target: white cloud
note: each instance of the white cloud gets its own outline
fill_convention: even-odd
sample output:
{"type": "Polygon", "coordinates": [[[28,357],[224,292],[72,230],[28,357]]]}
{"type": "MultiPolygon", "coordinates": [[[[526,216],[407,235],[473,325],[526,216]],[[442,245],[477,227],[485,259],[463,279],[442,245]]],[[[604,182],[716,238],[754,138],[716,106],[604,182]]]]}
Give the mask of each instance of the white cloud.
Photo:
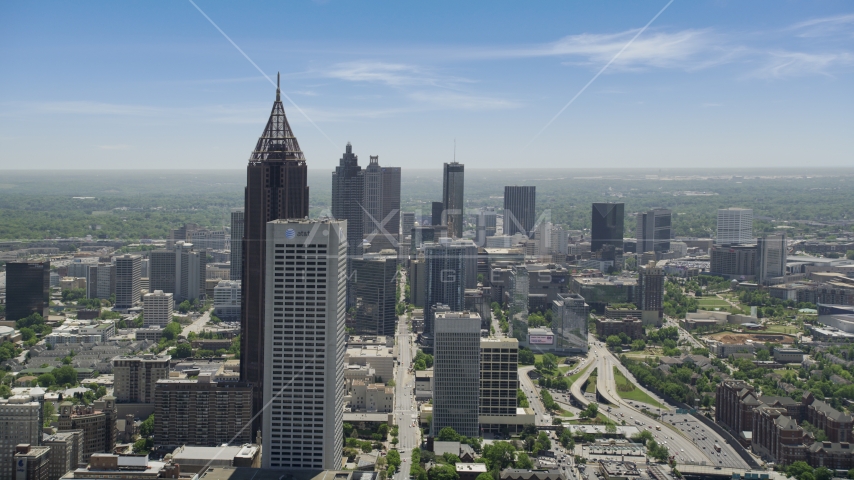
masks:
{"type": "Polygon", "coordinates": [[[794,24],[787,30],[799,32],[797,36],[804,37],[825,37],[835,35],[840,32],[848,36],[854,36],[854,29],[851,28],[854,23],[854,14],[839,15],[808,20],[794,24]]]}
{"type": "Polygon", "coordinates": [[[414,86],[441,86],[446,87],[461,83],[470,83],[471,80],[453,77],[441,76],[423,67],[401,63],[391,63],[375,61],[357,61],[336,64],[320,74],[327,77],[354,82],[377,83],[395,87],[414,86]]]}
{"type": "Polygon", "coordinates": [[[753,72],[752,76],[763,78],[772,78],[795,77],[814,75],[833,76],[828,72],[832,67],[844,66],[854,64],[854,55],[848,52],[830,53],[811,53],[783,51],[774,51],[769,53],[763,66],[753,72]]]}

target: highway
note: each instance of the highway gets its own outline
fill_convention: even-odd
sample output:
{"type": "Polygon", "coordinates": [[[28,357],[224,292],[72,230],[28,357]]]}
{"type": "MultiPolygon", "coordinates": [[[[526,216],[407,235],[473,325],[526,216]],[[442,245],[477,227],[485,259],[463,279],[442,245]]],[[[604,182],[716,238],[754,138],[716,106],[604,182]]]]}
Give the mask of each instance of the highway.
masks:
{"type": "Polygon", "coordinates": [[[702,464],[740,468],[748,467],[735,450],[713,431],[689,415],[675,415],[675,408],[669,405],[660,398],[647,391],[649,395],[667,408],[662,410],[662,421],[657,421],[643,414],[640,410],[644,408],[650,411],[656,411],[654,407],[635,401],[621,399],[617,393],[613,367],[616,366],[622,374],[639,388],[641,388],[636,380],[603,344],[591,338],[590,345],[591,352],[596,359],[597,371],[597,392],[610,405],[612,410],[609,415],[606,407],[600,407],[600,411],[608,415],[618,423],[625,421],[627,425],[632,425],[650,431],[657,442],[665,445],[676,458],[678,463],[702,464]],[[714,447],[716,443],[722,448],[720,453],[715,452],[714,447]]]}
{"type": "Polygon", "coordinates": [[[518,373],[521,387],[523,391],[528,399],[530,406],[535,411],[535,421],[537,426],[546,425],[551,425],[551,416],[546,410],[543,404],[536,387],[528,375],[535,367],[533,366],[526,366],[519,368],[518,373]]]}

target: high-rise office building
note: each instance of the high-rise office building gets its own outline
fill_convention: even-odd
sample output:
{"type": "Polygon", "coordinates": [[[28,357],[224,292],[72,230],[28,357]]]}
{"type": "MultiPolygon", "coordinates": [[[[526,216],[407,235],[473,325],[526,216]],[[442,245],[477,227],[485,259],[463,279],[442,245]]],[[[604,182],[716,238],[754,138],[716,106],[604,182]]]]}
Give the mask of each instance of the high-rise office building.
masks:
{"type": "Polygon", "coordinates": [[[725,209],[719,209],[717,213],[717,227],[716,244],[732,244],[730,245],[753,243],[753,210],[745,208],[729,208],[725,209]]]}
{"type": "Polygon", "coordinates": [[[481,429],[485,431],[495,431],[500,430],[502,426],[512,422],[507,419],[517,416],[517,392],[519,387],[518,374],[518,340],[514,338],[501,338],[489,337],[480,339],[480,369],[479,416],[481,429]]]}
{"type": "Polygon", "coordinates": [[[205,284],[207,269],[207,253],[205,250],[197,251],[195,245],[187,242],[179,241],[174,245],[175,263],[175,301],[179,303],[185,300],[190,300],[204,298],[205,294],[205,284]]]}
{"type": "Polygon", "coordinates": [[[146,328],[152,326],[159,326],[165,328],[172,320],[174,309],[174,299],[172,293],[165,293],[161,290],[155,290],[154,292],[144,295],[143,314],[144,325],[146,328]]]}
{"type": "Polygon", "coordinates": [[[510,270],[510,283],[509,287],[510,293],[510,315],[511,319],[527,322],[528,309],[530,281],[529,272],[525,265],[513,265],[510,270]]]}
{"type": "Polygon", "coordinates": [[[149,277],[149,291],[161,290],[166,293],[175,293],[175,280],[176,266],[175,262],[176,258],[174,251],[162,249],[163,250],[154,250],[149,253],[150,268],[149,277]]]}
{"type": "MultiPolygon", "coordinates": [[[[255,388],[253,395],[253,415],[263,408],[262,385],[264,377],[265,305],[266,254],[267,222],[278,219],[300,219],[308,216],[309,189],[307,185],[307,168],[305,158],[287,120],[278,89],[268,122],[251,155],[247,169],[247,185],[245,191],[243,253],[241,347],[241,381],[252,383],[255,388]]],[[[252,426],[253,436],[261,427],[261,419],[258,415],[252,426]]]]}
{"type": "Polygon", "coordinates": [[[637,253],[656,252],[656,253],[670,251],[671,227],[671,219],[672,213],[670,209],[660,208],[656,208],[645,212],[638,213],[636,218],[637,222],[636,227],[637,253]]]}
{"type": "Polygon", "coordinates": [[[411,235],[411,231],[415,224],[415,212],[401,212],[401,228],[400,232],[401,238],[411,235]]]}
{"type": "Polygon", "coordinates": [[[265,330],[263,340],[264,362],[263,402],[263,425],[268,426],[263,433],[263,466],[267,468],[340,469],[343,445],[344,369],[345,342],[346,222],[330,220],[277,220],[269,223],[266,232],[265,330]]]}
{"type": "Polygon", "coordinates": [[[655,262],[649,262],[649,264],[639,268],[638,288],[637,290],[639,300],[636,305],[642,312],[642,318],[644,325],[650,325],[661,326],[663,318],[663,306],[665,277],[665,273],[663,269],[656,266],[655,262]]]}
{"type": "Polygon", "coordinates": [[[471,242],[467,241],[458,242],[448,238],[440,238],[437,243],[424,243],[425,280],[424,319],[424,335],[431,338],[433,331],[433,309],[436,304],[443,304],[448,306],[451,311],[462,311],[465,303],[466,267],[466,252],[471,242]]]}
{"type": "Polygon", "coordinates": [[[431,225],[436,226],[442,225],[446,225],[447,220],[445,217],[444,209],[445,210],[443,202],[431,202],[431,225]]]}
{"type": "Polygon", "coordinates": [[[436,434],[446,427],[452,427],[458,434],[466,436],[479,436],[480,354],[480,345],[481,317],[475,313],[465,312],[443,312],[436,314],[434,338],[434,375],[432,432],[436,434]]]}
{"type": "Polygon", "coordinates": [[[155,388],[157,380],[169,378],[171,355],[156,356],[150,353],[139,356],[118,356],[112,359],[114,379],[114,394],[118,402],[127,403],[155,403],[155,388]]]}
{"type": "Polygon", "coordinates": [[[589,307],[582,296],[572,293],[559,293],[552,305],[554,331],[557,336],[557,344],[559,348],[585,353],[588,351],[588,319],[589,307]]]}
{"type": "Polygon", "coordinates": [[[765,235],[757,239],[757,245],[759,252],[759,263],[756,273],[759,283],[766,284],[770,283],[772,279],[779,279],[786,276],[787,250],[786,233],[778,233],[780,234],[765,235]]]}
{"type": "Polygon", "coordinates": [[[7,479],[14,479],[13,459],[16,445],[21,444],[40,445],[42,431],[42,404],[27,394],[22,395],[14,395],[8,398],[5,403],[0,403],[0,444],[0,478],[7,479]]]}
{"type": "Polygon", "coordinates": [[[394,336],[396,327],[397,318],[395,309],[396,305],[397,271],[397,258],[384,258],[369,254],[364,259],[355,259],[351,261],[352,269],[350,280],[352,292],[355,299],[355,324],[356,333],[363,335],[379,335],[394,336]]]}
{"type": "Polygon", "coordinates": [[[6,267],[6,318],[10,320],[19,320],[35,313],[46,317],[48,312],[50,297],[50,261],[42,262],[7,262],[6,267]]]}
{"type": "Polygon", "coordinates": [[[464,165],[455,161],[451,163],[445,163],[443,169],[443,207],[449,236],[456,238],[462,238],[465,209],[464,200],[464,165]]]}
{"type": "Polygon", "coordinates": [[[140,301],[141,295],[141,288],[140,284],[141,272],[141,265],[142,257],[138,255],[125,254],[120,256],[115,257],[116,287],[115,293],[116,297],[115,308],[124,310],[132,307],[140,301]]]}
{"type": "Polygon", "coordinates": [[[622,249],[624,238],[624,203],[592,203],[591,249],[592,252],[600,251],[604,245],[610,245],[616,248],[622,249]]]}
{"type": "Polygon", "coordinates": [[[231,321],[238,321],[241,317],[241,281],[237,280],[228,281],[224,280],[219,282],[214,288],[214,312],[216,316],[224,320],[231,321]]]}
{"type": "Polygon", "coordinates": [[[239,445],[253,442],[252,435],[248,428],[244,428],[251,417],[252,386],[241,382],[214,382],[209,375],[200,375],[198,379],[166,379],[157,381],[155,389],[156,399],[154,417],[154,438],[157,445],[179,446],[183,445],[216,446],[227,444],[239,445]]]}
{"type": "Polygon", "coordinates": [[[244,209],[233,209],[231,212],[231,227],[230,258],[231,262],[230,267],[230,280],[241,280],[242,268],[242,242],[244,230],[244,209]]]}
{"type": "Polygon", "coordinates": [[[491,237],[496,235],[497,225],[497,214],[494,207],[483,207],[478,212],[476,216],[476,231],[475,242],[478,247],[486,247],[486,238],[491,237]]]}
{"type": "Polygon", "coordinates": [[[378,164],[378,156],[371,156],[369,165],[364,171],[364,233],[367,239],[373,246],[372,251],[378,251],[385,248],[397,249],[400,238],[400,193],[401,171],[400,167],[383,167],[378,164]]]}
{"type": "Polygon", "coordinates": [[[517,233],[521,233],[527,236],[532,236],[534,225],[536,218],[536,186],[504,186],[504,235],[513,235],[517,233]]]}
{"type": "Polygon", "coordinates": [[[109,299],[115,293],[116,283],[116,266],[111,263],[100,263],[89,266],[89,272],[87,280],[87,298],[109,299]]]}
{"type": "MultiPolygon", "coordinates": [[[[347,220],[347,227],[348,259],[355,258],[361,254],[364,229],[363,222],[366,217],[364,204],[365,192],[365,184],[364,173],[358,163],[358,156],[352,152],[352,146],[348,141],[345,152],[339,161],[339,165],[332,174],[332,202],[331,209],[332,215],[336,220],[347,220]]],[[[352,268],[348,267],[348,276],[352,268]]]]}

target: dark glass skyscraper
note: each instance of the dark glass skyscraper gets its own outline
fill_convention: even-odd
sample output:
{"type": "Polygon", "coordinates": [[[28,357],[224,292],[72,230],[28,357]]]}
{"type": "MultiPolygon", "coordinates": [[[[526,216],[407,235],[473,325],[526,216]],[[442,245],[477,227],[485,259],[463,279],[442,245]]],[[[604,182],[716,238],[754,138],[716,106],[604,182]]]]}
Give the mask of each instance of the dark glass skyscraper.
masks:
{"type": "MultiPolygon", "coordinates": [[[[363,236],[363,220],[365,215],[363,206],[364,196],[364,173],[358,163],[358,156],[352,153],[352,146],[348,141],[345,152],[339,161],[339,165],[332,174],[332,215],[336,220],[347,220],[348,265],[350,265],[349,259],[355,257],[361,253],[361,247],[363,236]]],[[[348,275],[351,268],[348,266],[348,275]]]]}
{"type": "MultiPolygon", "coordinates": [[[[247,185],[245,189],[242,289],[241,356],[241,381],[254,383],[253,400],[253,413],[260,412],[263,406],[263,375],[264,351],[265,279],[267,222],[279,219],[301,219],[308,216],[309,190],[307,183],[307,168],[305,158],[290,127],[277,89],[276,99],[266,126],[251,155],[247,169],[247,185]]],[[[252,424],[253,436],[261,427],[261,415],[252,424]]]]}
{"type": "Polygon", "coordinates": [[[622,249],[624,238],[624,203],[592,203],[591,251],[594,252],[601,250],[604,245],[610,245],[616,248],[622,249]]]}
{"type": "Polygon", "coordinates": [[[446,238],[439,239],[434,243],[429,243],[424,245],[426,275],[425,282],[424,329],[425,336],[432,337],[433,333],[434,308],[438,303],[448,306],[450,311],[463,311],[465,303],[466,268],[466,254],[470,253],[471,241],[454,241],[446,238]]]}
{"type": "Polygon", "coordinates": [[[432,202],[431,207],[431,225],[436,226],[444,224],[443,220],[444,202],[432,202]]]}
{"type": "Polygon", "coordinates": [[[352,266],[351,287],[355,301],[355,307],[356,333],[363,335],[379,335],[394,336],[397,320],[395,308],[397,281],[396,283],[397,265],[396,258],[377,258],[352,259],[352,266]]]}
{"type": "Polygon", "coordinates": [[[521,233],[527,236],[531,236],[535,221],[536,195],[536,186],[505,186],[504,195],[504,235],[513,235],[517,233],[521,233]]]}
{"type": "Polygon", "coordinates": [[[448,235],[454,238],[462,238],[463,231],[464,209],[464,165],[456,162],[444,163],[443,174],[443,206],[445,213],[448,230],[448,235]]]}
{"type": "Polygon", "coordinates": [[[35,313],[46,317],[50,299],[50,261],[43,262],[10,262],[6,264],[7,301],[6,310],[6,319],[11,320],[19,320],[35,313]]]}

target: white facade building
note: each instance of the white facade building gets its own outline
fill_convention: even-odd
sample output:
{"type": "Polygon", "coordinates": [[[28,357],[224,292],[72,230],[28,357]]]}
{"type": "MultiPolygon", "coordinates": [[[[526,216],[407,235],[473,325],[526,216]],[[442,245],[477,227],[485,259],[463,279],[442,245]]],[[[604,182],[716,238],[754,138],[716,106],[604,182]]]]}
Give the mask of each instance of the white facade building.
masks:
{"type": "Polygon", "coordinates": [[[241,280],[223,280],[218,283],[214,290],[214,314],[218,317],[224,320],[234,319],[239,320],[241,313],[241,280]]]}
{"type": "Polygon", "coordinates": [[[14,478],[13,470],[14,466],[13,459],[16,445],[21,444],[39,445],[41,434],[41,404],[32,397],[35,392],[40,392],[43,398],[44,392],[40,389],[32,389],[29,394],[12,396],[6,400],[0,399],[0,478],[7,479],[14,478]]]}
{"type": "Polygon", "coordinates": [[[320,220],[278,220],[267,223],[266,287],[263,400],[268,407],[263,412],[263,468],[319,469],[340,470],[343,444],[343,413],[345,390],[344,376],[346,287],[346,221],[320,220]]]}
{"type": "Polygon", "coordinates": [[[155,326],[166,327],[172,320],[174,308],[174,299],[172,293],[165,293],[161,290],[156,290],[155,292],[149,293],[144,296],[143,318],[145,327],[155,326]]]}
{"type": "Polygon", "coordinates": [[[719,209],[717,215],[717,229],[716,244],[740,244],[753,242],[753,210],[744,208],[728,208],[726,209],[719,209]]]}

